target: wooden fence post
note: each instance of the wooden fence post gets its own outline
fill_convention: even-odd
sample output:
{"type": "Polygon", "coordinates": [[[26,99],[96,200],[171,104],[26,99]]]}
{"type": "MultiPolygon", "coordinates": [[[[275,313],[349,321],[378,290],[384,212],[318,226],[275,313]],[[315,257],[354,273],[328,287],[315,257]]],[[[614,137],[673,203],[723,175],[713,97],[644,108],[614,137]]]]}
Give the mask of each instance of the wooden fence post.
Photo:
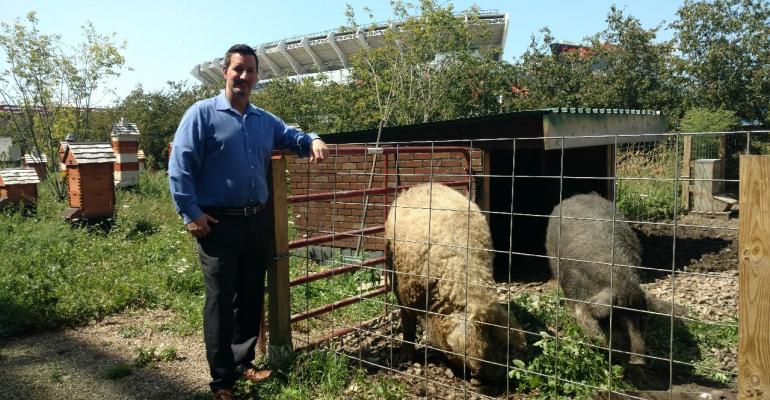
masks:
{"type": "Polygon", "coordinates": [[[740,198],[739,249],[739,388],[738,399],[770,399],[770,193],[770,156],[752,155],[742,155],[740,159],[740,198]]]}
{"type": "Polygon", "coordinates": [[[272,254],[276,255],[275,262],[267,269],[269,338],[267,363],[274,369],[284,365],[290,359],[293,352],[290,317],[290,297],[288,230],[288,214],[286,190],[286,159],[281,155],[272,157],[270,177],[271,193],[267,211],[271,213],[274,230],[274,241],[272,245],[272,254]]]}

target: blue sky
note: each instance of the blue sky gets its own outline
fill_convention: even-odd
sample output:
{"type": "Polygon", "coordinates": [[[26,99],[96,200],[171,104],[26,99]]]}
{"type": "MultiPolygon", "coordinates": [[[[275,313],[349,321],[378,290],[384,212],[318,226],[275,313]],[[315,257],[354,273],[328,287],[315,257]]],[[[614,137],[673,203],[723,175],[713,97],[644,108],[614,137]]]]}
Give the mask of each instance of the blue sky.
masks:
{"type": "MultiPolygon", "coordinates": [[[[120,96],[125,96],[138,84],[149,90],[163,89],[167,81],[189,80],[198,83],[189,73],[194,64],[220,56],[232,43],[258,44],[288,37],[334,29],[345,23],[345,4],[351,4],[357,12],[359,23],[370,22],[362,8],[367,5],[374,13],[376,22],[392,18],[390,0],[301,0],[220,2],[193,0],[124,0],[119,2],[111,0],[0,0],[0,22],[9,23],[32,10],[37,12],[41,32],[60,34],[64,43],[73,46],[80,41],[80,26],[90,20],[101,34],[116,32],[118,39],[127,41],[127,47],[123,53],[131,70],[107,83],[120,96]]],[[[601,30],[606,26],[605,17],[612,3],[638,18],[647,29],[663,21],[672,22],[681,2],[661,0],[632,1],[590,0],[577,1],[457,0],[452,2],[457,10],[464,10],[475,3],[483,9],[494,9],[511,15],[504,57],[511,62],[525,51],[532,35],[545,26],[549,27],[557,40],[579,42],[585,37],[601,30]]],[[[112,98],[104,96],[97,101],[103,105],[108,104],[112,98]]],[[[662,38],[670,35],[664,32],[662,38]]]]}

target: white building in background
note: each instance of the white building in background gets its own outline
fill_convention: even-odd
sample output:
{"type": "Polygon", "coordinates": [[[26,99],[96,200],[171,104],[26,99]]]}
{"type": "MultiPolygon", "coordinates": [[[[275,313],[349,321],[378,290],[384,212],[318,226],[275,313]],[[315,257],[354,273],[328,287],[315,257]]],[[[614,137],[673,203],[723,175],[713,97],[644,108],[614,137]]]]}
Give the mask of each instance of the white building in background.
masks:
{"type": "Polygon", "coordinates": [[[21,155],[21,151],[19,146],[13,144],[12,138],[8,137],[0,137],[0,163],[12,165],[16,164],[20,161],[21,155]]]}
{"type": "MultiPolygon", "coordinates": [[[[355,31],[341,32],[335,30],[293,37],[253,46],[259,58],[258,74],[262,83],[278,77],[286,77],[298,79],[321,74],[327,75],[333,81],[342,82],[347,81],[350,57],[363,49],[382,47],[384,43],[383,34],[390,29],[396,29],[404,22],[386,22],[359,28],[355,31]]],[[[508,14],[502,14],[495,10],[481,10],[478,21],[471,28],[487,29],[490,34],[472,45],[478,48],[499,48],[501,57],[504,49],[509,20],[508,14]]],[[[203,84],[212,84],[222,81],[222,56],[209,61],[205,61],[194,66],[190,73],[203,84]]],[[[457,18],[468,18],[467,13],[458,13],[457,18]]]]}

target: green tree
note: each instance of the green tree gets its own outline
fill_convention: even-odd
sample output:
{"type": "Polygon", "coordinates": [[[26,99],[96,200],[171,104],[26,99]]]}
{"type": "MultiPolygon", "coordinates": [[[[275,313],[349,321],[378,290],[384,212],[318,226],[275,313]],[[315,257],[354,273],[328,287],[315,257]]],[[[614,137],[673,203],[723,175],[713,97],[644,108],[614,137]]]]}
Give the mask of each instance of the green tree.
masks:
{"type": "MultiPolygon", "coordinates": [[[[83,29],[84,43],[70,51],[61,43],[59,35],[41,33],[35,12],[29,12],[24,20],[17,18],[13,24],[5,23],[0,24],[0,49],[5,57],[6,68],[0,71],[0,98],[4,103],[18,106],[21,112],[9,114],[9,126],[14,138],[20,143],[23,150],[47,154],[49,159],[48,168],[53,172],[58,172],[57,154],[58,144],[70,127],[74,130],[85,130],[88,126],[92,95],[100,88],[107,78],[117,76],[125,62],[113,42],[114,36],[100,36],[89,22],[83,29]]],[[[57,196],[64,197],[62,182],[54,181],[53,189],[57,196]]]]}
{"type": "Polygon", "coordinates": [[[64,67],[70,98],[70,104],[74,114],[72,131],[79,137],[89,137],[99,134],[91,130],[90,119],[92,112],[93,100],[99,89],[111,90],[103,85],[108,80],[120,76],[126,62],[120,51],[126,48],[125,40],[119,46],[116,42],[116,32],[109,35],[102,35],[97,32],[90,21],[81,27],[84,41],[77,46],[72,53],[73,58],[67,58],[64,67]]]}
{"type": "Polygon", "coordinates": [[[588,97],[595,104],[610,108],[645,109],[663,110],[673,124],[682,112],[681,106],[680,76],[675,73],[675,65],[679,62],[673,51],[673,41],[658,41],[657,37],[661,25],[645,30],[637,18],[625,15],[623,11],[612,6],[607,16],[607,28],[590,39],[594,61],[601,67],[591,75],[595,83],[589,87],[588,97]]]}
{"type": "Polygon", "coordinates": [[[566,50],[560,48],[547,27],[540,30],[541,37],[533,36],[530,46],[522,56],[514,72],[518,95],[513,97],[514,109],[532,109],[564,106],[577,107],[647,109],[662,110],[675,121],[681,113],[681,96],[678,89],[679,76],[672,72],[677,60],[673,55],[671,41],[658,41],[657,36],[660,26],[645,30],[637,18],[625,15],[622,11],[613,6],[607,16],[607,28],[587,38],[582,45],[566,50]]]}
{"type": "Polygon", "coordinates": [[[154,168],[160,168],[164,166],[167,155],[168,144],[173,140],[173,136],[184,113],[192,104],[199,100],[215,95],[220,89],[219,87],[205,86],[192,87],[182,82],[168,82],[165,89],[154,91],[146,91],[140,86],[136,87],[121,103],[114,112],[136,124],[140,132],[140,146],[148,158],[148,164],[154,168]]]}
{"type": "Polygon", "coordinates": [[[680,122],[679,130],[683,132],[723,132],[732,130],[740,122],[734,111],[719,109],[713,110],[702,108],[695,108],[687,111],[680,122]]]}
{"type": "Polygon", "coordinates": [[[739,117],[750,120],[757,119],[767,121],[770,102],[770,48],[767,44],[770,33],[770,3],[764,0],[686,0],[677,13],[678,19],[671,25],[676,31],[676,48],[683,57],[680,69],[687,78],[686,93],[686,108],[704,107],[711,109],[721,109],[736,110],[739,117]]]}
{"type": "MultiPolygon", "coordinates": [[[[484,30],[477,11],[473,9],[466,11],[459,18],[455,13],[452,5],[441,6],[432,0],[423,0],[416,6],[397,1],[392,2],[394,17],[402,21],[396,28],[388,30],[384,35],[385,46],[364,50],[351,59],[353,78],[377,107],[377,119],[382,126],[420,123],[499,111],[498,97],[503,91],[502,75],[494,72],[501,70],[502,62],[497,60],[499,55],[493,51],[472,48],[474,41],[490,34],[484,30]],[[416,10],[416,15],[409,14],[411,9],[416,10]]],[[[351,30],[357,28],[353,13],[349,12],[351,30]]]]}
{"type": "Polygon", "coordinates": [[[600,106],[596,104],[590,104],[585,96],[591,88],[594,58],[584,52],[577,51],[561,52],[556,51],[557,44],[549,28],[545,27],[540,30],[541,36],[532,35],[529,47],[520,58],[517,68],[514,84],[519,91],[519,96],[514,98],[515,104],[513,108],[518,110],[527,109],[535,109],[561,106],[590,107],[600,106]]]}
{"type": "MultiPolygon", "coordinates": [[[[65,58],[60,51],[61,45],[59,36],[45,34],[39,31],[37,17],[33,11],[26,15],[26,24],[18,18],[13,24],[1,23],[0,48],[4,52],[7,69],[0,71],[0,94],[4,103],[19,106],[20,113],[10,113],[10,122],[15,139],[19,140],[22,149],[26,151],[34,150],[47,154],[49,159],[48,167],[55,171],[58,167],[56,151],[59,138],[54,135],[54,127],[66,103],[65,76],[62,66],[65,58]]],[[[57,196],[63,197],[63,186],[56,183],[53,187],[57,196]]]]}

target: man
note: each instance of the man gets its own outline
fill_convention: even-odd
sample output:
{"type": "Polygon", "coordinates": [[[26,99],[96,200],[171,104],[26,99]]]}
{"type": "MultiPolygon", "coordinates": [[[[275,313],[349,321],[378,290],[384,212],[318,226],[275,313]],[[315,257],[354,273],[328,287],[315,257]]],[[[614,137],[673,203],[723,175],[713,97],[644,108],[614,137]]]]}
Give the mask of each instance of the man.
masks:
{"type": "Polygon", "coordinates": [[[258,314],[262,305],[266,264],[270,261],[267,247],[268,239],[273,233],[262,208],[268,199],[266,174],[273,149],[289,149],[302,156],[309,156],[312,163],[323,161],[328,155],[327,145],[314,134],[307,134],[288,126],[277,117],[250,104],[249,95],[257,80],[257,57],[253,49],[245,45],[235,45],[228,50],[224,59],[223,73],[226,80],[225,91],[218,96],[198,102],[187,110],[175,134],[168,170],[172,197],[177,211],[183,218],[188,231],[197,239],[197,248],[205,280],[206,296],[204,311],[204,339],[212,380],[210,384],[216,400],[232,400],[232,388],[238,375],[256,382],[265,379],[264,371],[257,371],[251,363],[255,356],[255,346],[259,332],[258,314]]]}

